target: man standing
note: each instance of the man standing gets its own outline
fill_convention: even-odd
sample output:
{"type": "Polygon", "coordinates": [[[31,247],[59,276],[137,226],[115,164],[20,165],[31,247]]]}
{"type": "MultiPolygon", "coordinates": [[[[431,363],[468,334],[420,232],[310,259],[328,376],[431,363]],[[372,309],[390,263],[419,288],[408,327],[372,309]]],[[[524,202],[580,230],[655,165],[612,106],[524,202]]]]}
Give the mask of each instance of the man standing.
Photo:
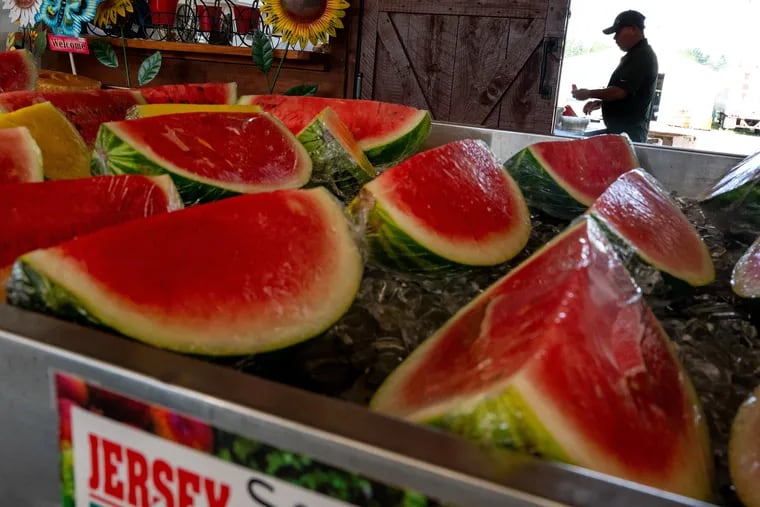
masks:
{"type": "Polygon", "coordinates": [[[621,13],[616,17],[612,26],[602,31],[606,34],[614,34],[615,41],[622,51],[627,52],[621,59],[620,63],[611,76],[607,87],[600,89],[577,88],[573,85],[572,96],[578,100],[596,99],[586,103],[582,110],[587,114],[601,107],[603,119],[607,128],[607,133],[627,133],[634,142],[646,142],[648,131],[651,106],[655,91],[658,73],[658,62],[655,54],[644,35],[644,15],[634,10],[629,10],[621,13]]]}

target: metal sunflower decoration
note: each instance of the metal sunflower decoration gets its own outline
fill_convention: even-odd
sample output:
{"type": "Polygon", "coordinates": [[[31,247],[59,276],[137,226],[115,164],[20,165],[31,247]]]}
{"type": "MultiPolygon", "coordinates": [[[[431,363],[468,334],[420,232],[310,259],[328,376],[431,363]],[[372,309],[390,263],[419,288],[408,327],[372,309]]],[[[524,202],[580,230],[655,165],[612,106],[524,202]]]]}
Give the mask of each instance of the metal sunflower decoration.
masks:
{"type": "Polygon", "coordinates": [[[264,0],[260,8],[264,23],[272,27],[272,33],[281,34],[283,41],[293,46],[300,44],[302,48],[309,42],[315,45],[328,40],[329,36],[335,36],[337,29],[344,28],[341,20],[345,15],[345,10],[350,6],[346,0],[264,0]]]}
{"type": "MultiPolygon", "coordinates": [[[[252,56],[254,62],[266,77],[269,93],[273,92],[284,61],[290,48],[299,45],[302,49],[309,43],[316,45],[327,42],[330,36],[335,36],[337,29],[343,28],[342,18],[345,17],[345,10],[351,5],[345,0],[262,0],[260,6],[263,22],[271,28],[272,34],[279,36],[286,46],[272,81],[269,80],[269,74],[273,61],[273,47],[271,37],[258,29],[253,33],[252,56]]],[[[317,85],[301,85],[284,92],[290,95],[314,95],[317,90],[317,85]]]]}
{"type": "MultiPolygon", "coordinates": [[[[118,27],[120,35],[122,54],[124,64],[126,84],[130,89],[132,85],[126,50],[125,29],[124,25],[128,22],[130,15],[136,11],[132,0],[102,0],[98,7],[94,20],[94,24],[102,28],[111,27],[118,27]]],[[[161,68],[162,60],[160,51],[156,51],[153,55],[146,58],[141,64],[138,70],[138,86],[143,86],[155,78],[161,68]]],[[[94,54],[100,63],[109,67],[119,67],[119,62],[115,50],[111,44],[102,40],[96,40],[91,44],[94,54]]],[[[133,0],[139,2],[144,0],[133,0]]]]}

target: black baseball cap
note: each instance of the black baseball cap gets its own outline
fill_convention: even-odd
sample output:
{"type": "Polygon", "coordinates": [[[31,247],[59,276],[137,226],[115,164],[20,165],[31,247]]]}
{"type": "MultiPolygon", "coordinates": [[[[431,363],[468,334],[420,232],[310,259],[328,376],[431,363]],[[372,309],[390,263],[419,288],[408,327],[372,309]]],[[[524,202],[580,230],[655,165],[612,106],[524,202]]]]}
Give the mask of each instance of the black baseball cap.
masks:
{"type": "Polygon", "coordinates": [[[645,16],[639,12],[634,10],[628,10],[618,14],[614,21],[612,26],[603,30],[603,34],[609,34],[616,33],[621,28],[628,26],[633,26],[644,30],[644,24],[645,16]]]}

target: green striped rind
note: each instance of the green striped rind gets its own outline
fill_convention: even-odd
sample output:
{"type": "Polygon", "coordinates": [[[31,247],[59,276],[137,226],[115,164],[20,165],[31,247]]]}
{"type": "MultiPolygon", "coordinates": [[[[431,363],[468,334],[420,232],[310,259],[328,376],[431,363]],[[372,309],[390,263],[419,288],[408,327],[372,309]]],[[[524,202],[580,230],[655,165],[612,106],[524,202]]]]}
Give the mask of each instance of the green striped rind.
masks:
{"type": "Polygon", "coordinates": [[[101,125],[96,139],[94,152],[91,162],[91,174],[96,175],[111,175],[130,174],[153,175],[170,174],[185,206],[216,200],[240,194],[229,190],[185,177],[169,171],[159,163],[141,153],[127,141],[118,136],[107,123],[101,125]]]}
{"type": "Polygon", "coordinates": [[[641,255],[638,248],[627,240],[611,227],[604,218],[595,213],[592,206],[588,214],[598,225],[609,241],[621,261],[638,285],[642,287],[646,285],[640,278],[639,274],[646,274],[647,268],[651,267],[659,271],[667,280],[667,285],[677,289],[684,288],[687,284],[693,286],[702,286],[710,284],[714,279],[714,274],[710,277],[701,276],[698,272],[693,279],[688,279],[677,277],[671,274],[669,267],[655,264],[650,262],[641,255]]]}
{"type": "Polygon", "coordinates": [[[420,119],[411,129],[399,136],[394,133],[391,134],[391,138],[376,143],[372,146],[361,145],[368,159],[374,166],[385,167],[394,165],[414,154],[418,152],[428,137],[431,127],[431,119],[428,111],[421,111],[420,119]]]}
{"type": "MultiPolygon", "coordinates": [[[[356,145],[356,155],[350,152],[341,142],[338,134],[333,132],[333,127],[329,122],[341,120],[334,113],[326,117],[321,113],[296,137],[303,144],[312,161],[312,175],[307,187],[324,186],[330,190],[342,200],[347,202],[354,198],[362,186],[372,180],[376,174],[375,169],[360,149],[356,145]]],[[[345,131],[350,135],[348,129],[344,126],[345,131]]]]}
{"type": "Polygon", "coordinates": [[[8,303],[21,308],[58,317],[74,322],[99,327],[106,327],[69,291],[59,284],[38,272],[21,257],[14,263],[9,281],[8,280],[6,294],[8,303]]]}
{"type": "Polygon", "coordinates": [[[552,216],[563,219],[571,220],[586,211],[587,207],[576,200],[554,179],[535,156],[530,147],[526,147],[505,162],[504,166],[519,186],[531,211],[540,211],[552,216]]]}
{"type": "Polygon", "coordinates": [[[743,185],[724,193],[707,198],[701,204],[704,209],[713,215],[714,220],[725,230],[738,235],[745,235],[749,241],[760,235],[760,189],[758,181],[751,181],[743,185]]]}
{"type": "Polygon", "coordinates": [[[366,249],[371,261],[380,265],[407,272],[448,272],[462,269],[462,265],[446,259],[434,253],[416,241],[399,226],[369,193],[365,192],[356,197],[349,206],[347,211],[352,220],[359,230],[363,231],[366,249]]]}
{"type": "Polygon", "coordinates": [[[568,463],[573,463],[568,454],[552,436],[516,389],[507,385],[499,394],[492,394],[474,405],[460,407],[447,413],[433,417],[425,422],[431,425],[482,443],[504,447],[568,463]]]}

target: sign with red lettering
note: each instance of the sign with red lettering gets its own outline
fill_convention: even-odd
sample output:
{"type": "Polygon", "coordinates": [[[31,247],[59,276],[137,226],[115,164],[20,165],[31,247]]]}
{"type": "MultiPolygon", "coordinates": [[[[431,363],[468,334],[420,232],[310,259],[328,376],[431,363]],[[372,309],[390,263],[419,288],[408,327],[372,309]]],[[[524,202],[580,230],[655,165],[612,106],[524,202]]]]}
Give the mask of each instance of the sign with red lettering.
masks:
{"type": "Polygon", "coordinates": [[[64,506],[84,507],[332,507],[388,505],[413,505],[417,507],[433,507],[441,504],[417,493],[388,485],[361,475],[321,463],[309,457],[221,430],[199,420],[154,404],[149,404],[94,385],[72,375],[55,373],[55,397],[58,405],[61,476],[64,506]]]}
{"type": "Polygon", "coordinates": [[[84,54],[89,54],[89,48],[87,40],[81,37],[73,37],[48,34],[47,36],[49,48],[54,51],[84,54]]]}

